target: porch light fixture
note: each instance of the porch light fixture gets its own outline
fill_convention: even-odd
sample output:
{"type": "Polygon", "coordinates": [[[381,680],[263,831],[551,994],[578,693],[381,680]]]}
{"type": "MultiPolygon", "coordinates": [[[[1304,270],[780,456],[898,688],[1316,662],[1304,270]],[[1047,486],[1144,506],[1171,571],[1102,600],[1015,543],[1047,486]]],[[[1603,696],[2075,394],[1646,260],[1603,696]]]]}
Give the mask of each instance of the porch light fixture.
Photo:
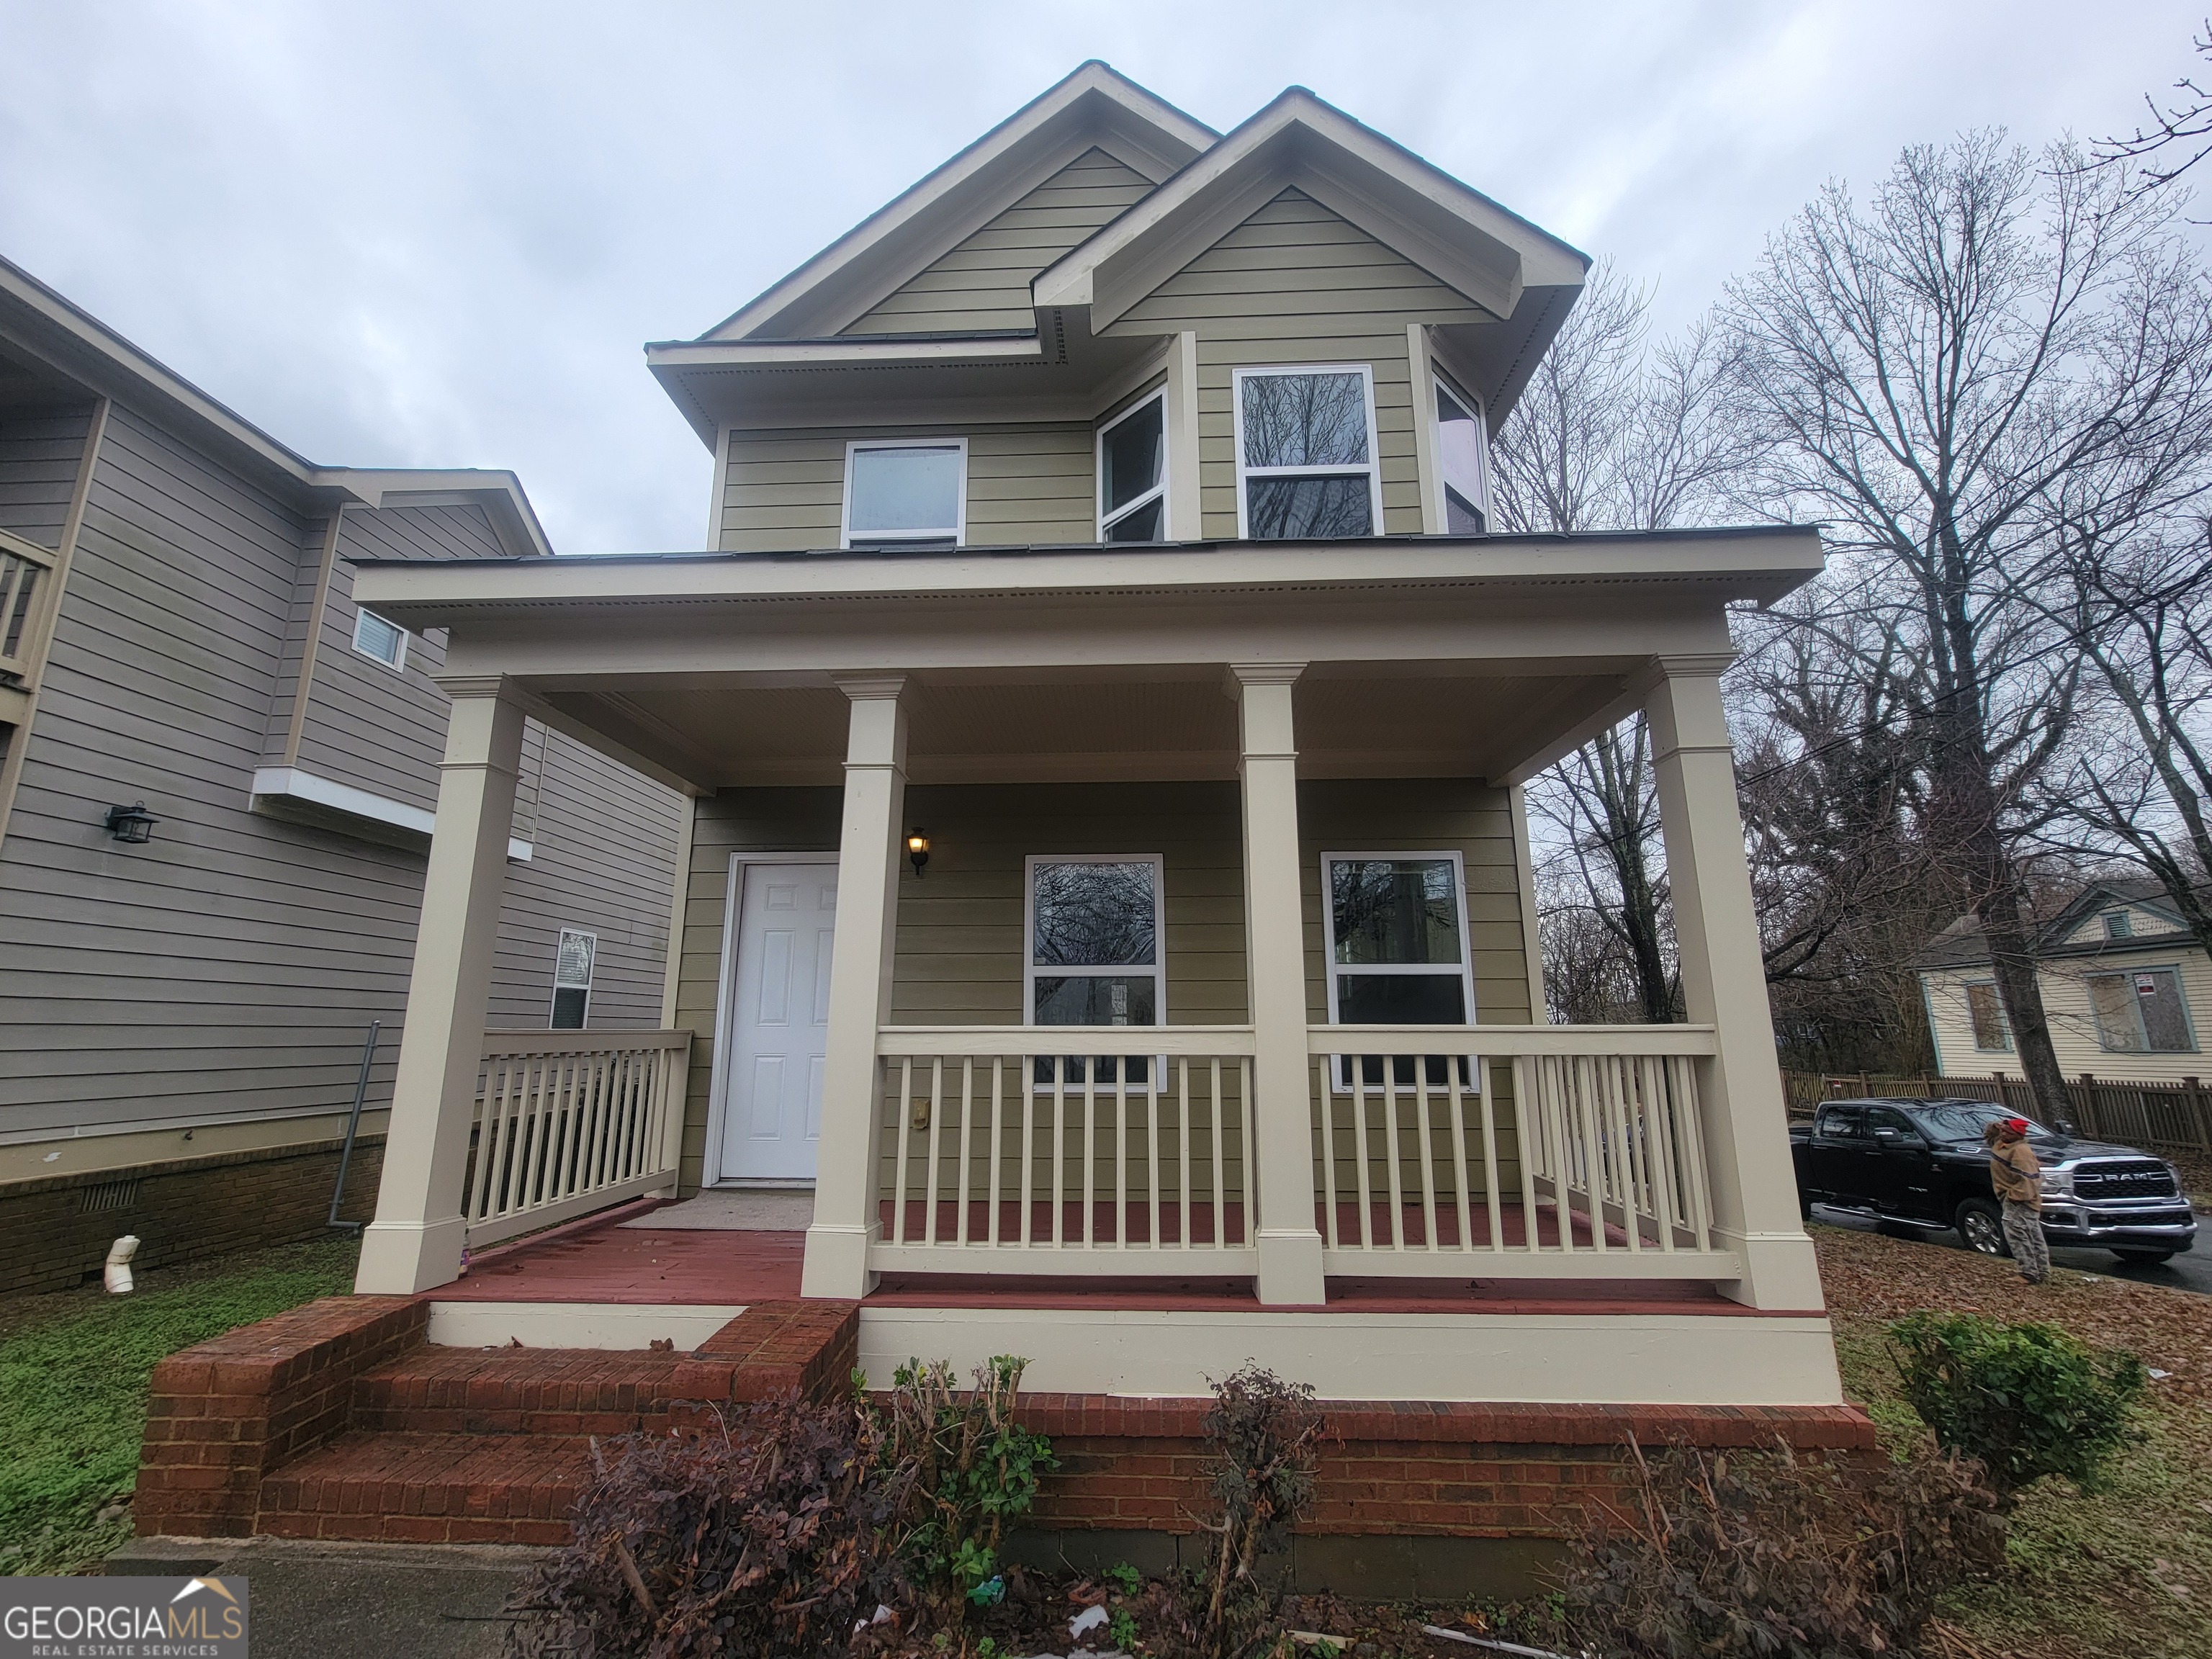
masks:
{"type": "Polygon", "coordinates": [[[152,827],[161,820],[148,811],[144,802],[141,800],[131,806],[109,805],[103,825],[117,842],[130,844],[143,844],[150,840],[152,827]]]}
{"type": "Polygon", "coordinates": [[[921,878],[930,855],[930,843],[925,830],[916,826],[909,831],[906,840],[907,851],[917,878],[921,878]]]}

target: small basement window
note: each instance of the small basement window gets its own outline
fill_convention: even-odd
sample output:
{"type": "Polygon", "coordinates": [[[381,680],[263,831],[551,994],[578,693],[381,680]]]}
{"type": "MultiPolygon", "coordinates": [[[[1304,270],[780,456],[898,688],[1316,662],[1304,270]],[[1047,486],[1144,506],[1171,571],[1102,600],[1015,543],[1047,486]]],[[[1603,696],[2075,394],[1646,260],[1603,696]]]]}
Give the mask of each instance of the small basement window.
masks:
{"type": "Polygon", "coordinates": [[[1249,539],[1321,539],[1364,537],[1378,533],[1382,514],[1370,374],[1364,366],[1237,371],[1236,379],[1240,536],[1249,539]]]}
{"type": "Polygon", "coordinates": [[[1486,434],[1478,401],[1464,396],[1445,381],[1438,370],[1436,383],[1438,458],[1443,488],[1446,534],[1476,535],[1486,533],[1487,493],[1486,434]]]}
{"type": "Polygon", "coordinates": [[[562,929],[558,937],[550,1030],[582,1030],[586,1023],[596,955],[596,933],[580,930],[562,929]]]}
{"type": "Polygon", "coordinates": [[[1990,1053],[2009,1052],[2013,1047],[1996,987],[1993,981],[1969,982],[1965,988],[1968,1012],[1975,1047],[1978,1051],[1990,1053]]]}
{"type": "Polygon", "coordinates": [[[950,549],[964,540],[965,439],[930,442],[893,441],[849,443],[848,447],[842,547],[880,550],[950,549]]]}
{"type": "Polygon", "coordinates": [[[2179,972],[2171,967],[2089,975],[2088,986],[2092,1007],[2102,1048],[2113,1053],[2187,1053],[2197,1048],[2182,998],[2179,972]]]}
{"type": "Polygon", "coordinates": [[[408,631],[367,610],[358,610],[356,615],[352,642],[355,650],[395,671],[404,670],[408,637],[408,631]]]}
{"type": "Polygon", "coordinates": [[[1101,428],[1098,434],[1099,532],[1101,542],[1153,543],[1165,538],[1166,478],[1164,438],[1164,393],[1154,394],[1101,428]]]}

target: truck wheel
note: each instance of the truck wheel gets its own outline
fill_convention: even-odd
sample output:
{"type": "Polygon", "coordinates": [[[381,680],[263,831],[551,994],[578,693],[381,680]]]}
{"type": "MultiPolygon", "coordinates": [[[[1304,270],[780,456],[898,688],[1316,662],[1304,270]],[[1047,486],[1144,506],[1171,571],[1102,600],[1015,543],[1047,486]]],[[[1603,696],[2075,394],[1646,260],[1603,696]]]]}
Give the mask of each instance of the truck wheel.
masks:
{"type": "Polygon", "coordinates": [[[2177,1252],[2160,1249],[2114,1249],[2113,1253],[2117,1258],[2124,1263],[2137,1266],[2157,1266],[2166,1264],[2177,1252]]]}
{"type": "Polygon", "coordinates": [[[2011,1253],[2003,1232],[2002,1212],[1993,1202],[1979,1199],[1969,1199],[1960,1203],[1954,1214],[1955,1227],[1968,1248],[1984,1255],[2001,1257],[2009,1256],[2011,1253]]]}

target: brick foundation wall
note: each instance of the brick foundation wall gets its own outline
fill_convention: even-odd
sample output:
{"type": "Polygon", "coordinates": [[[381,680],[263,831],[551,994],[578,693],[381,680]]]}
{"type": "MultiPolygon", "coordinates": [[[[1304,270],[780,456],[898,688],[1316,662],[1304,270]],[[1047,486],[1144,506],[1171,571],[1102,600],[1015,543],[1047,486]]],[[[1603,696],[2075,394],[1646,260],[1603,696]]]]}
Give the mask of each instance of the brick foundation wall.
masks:
{"type": "Polygon", "coordinates": [[[428,1322],[428,1302],[404,1297],[327,1297],[194,1346],[161,1362],[152,1378],[134,1509],[135,1525],[141,1535],[243,1536],[252,1532],[264,1475],[342,1432],[350,1423],[356,1381],[363,1372],[422,1342],[428,1322]]]}
{"type": "MultiPolygon", "coordinates": [[[[112,1242],[128,1233],[141,1238],[134,1267],[157,1268],[234,1251],[322,1237],[343,1142],[333,1140],[172,1160],[125,1169],[76,1172],[0,1185],[0,1294],[66,1290],[99,1275],[112,1242]],[[104,1207],[118,1196],[127,1201],[104,1207]]],[[[384,1150],[381,1135],[358,1141],[349,1170],[343,1219],[367,1221],[373,1212],[384,1150]]]]}

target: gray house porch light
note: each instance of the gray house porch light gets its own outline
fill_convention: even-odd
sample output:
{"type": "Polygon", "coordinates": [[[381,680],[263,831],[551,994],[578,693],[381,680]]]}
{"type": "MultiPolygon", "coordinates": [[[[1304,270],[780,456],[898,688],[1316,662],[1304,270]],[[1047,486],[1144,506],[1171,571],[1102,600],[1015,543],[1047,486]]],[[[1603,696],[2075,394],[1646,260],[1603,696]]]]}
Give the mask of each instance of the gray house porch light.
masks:
{"type": "Polygon", "coordinates": [[[129,844],[143,844],[149,841],[153,825],[160,821],[155,816],[149,813],[143,799],[130,806],[109,805],[103,825],[116,841],[129,844]]]}

